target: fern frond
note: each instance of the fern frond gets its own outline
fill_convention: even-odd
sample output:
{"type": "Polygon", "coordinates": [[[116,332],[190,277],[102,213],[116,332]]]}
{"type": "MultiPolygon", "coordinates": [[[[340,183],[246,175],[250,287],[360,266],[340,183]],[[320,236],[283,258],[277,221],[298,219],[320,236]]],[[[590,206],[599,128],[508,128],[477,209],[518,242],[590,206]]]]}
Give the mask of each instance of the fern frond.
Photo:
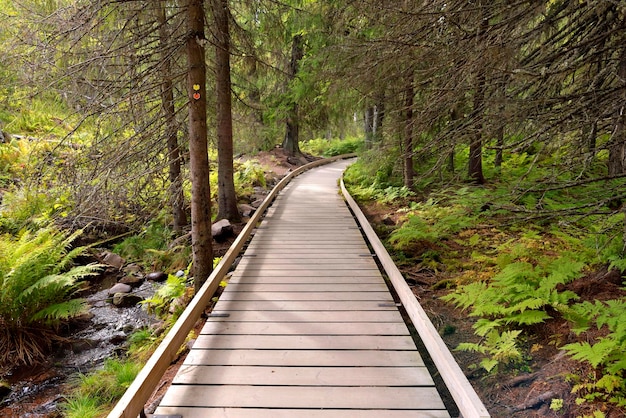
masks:
{"type": "Polygon", "coordinates": [[[73,299],[71,300],[47,306],[34,314],[30,318],[32,322],[40,322],[50,326],[56,326],[61,322],[78,316],[88,312],[89,306],[85,300],[81,299],[73,299]]]}

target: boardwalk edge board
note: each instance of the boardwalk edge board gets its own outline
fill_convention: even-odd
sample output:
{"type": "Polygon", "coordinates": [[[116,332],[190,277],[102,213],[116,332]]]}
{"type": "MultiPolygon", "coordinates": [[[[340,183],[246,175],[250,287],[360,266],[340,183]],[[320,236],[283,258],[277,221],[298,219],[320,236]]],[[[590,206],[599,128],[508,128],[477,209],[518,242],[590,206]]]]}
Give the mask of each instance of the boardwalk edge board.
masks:
{"type": "Polygon", "coordinates": [[[110,413],[107,418],[135,418],[142,413],[145,403],[150,397],[170,364],[175,358],[178,350],[184,342],[187,336],[210,302],[221,281],[227,273],[264,214],[277,196],[279,192],[283,190],[293,178],[313,168],[343,159],[356,157],[356,154],[346,154],[312,162],[296,169],[284,177],[271,191],[235,240],[220,262],[173,326],[129,387],[110,413]]]}
{"type": "Polygon", "coordinates": [[[340,185],[344,197],[354,214],[389,278],[402,303],[433,361],[456,404],[463,418],[490,418],[490,415],[467,378],[447,347],[436,329],[415,297],[407,283],[357,204],[347,190],[342,178],[340,185]]]}

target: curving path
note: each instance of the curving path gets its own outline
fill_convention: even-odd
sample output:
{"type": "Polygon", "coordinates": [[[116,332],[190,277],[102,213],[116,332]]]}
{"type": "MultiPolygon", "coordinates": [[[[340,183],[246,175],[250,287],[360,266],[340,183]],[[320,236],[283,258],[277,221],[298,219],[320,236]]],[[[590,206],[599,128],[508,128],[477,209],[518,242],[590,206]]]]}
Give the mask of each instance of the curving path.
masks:
{"type": "Polygon", "coordinates": [[[259,226],[196,342],[153,416],[181,416],[185,418],[226,417],[359,417],[436,417],[450,417],[355,220],[338,191],[338,180],[349,161],[342,160],[307,172],[297,177],[281,192],[259,226]]]}

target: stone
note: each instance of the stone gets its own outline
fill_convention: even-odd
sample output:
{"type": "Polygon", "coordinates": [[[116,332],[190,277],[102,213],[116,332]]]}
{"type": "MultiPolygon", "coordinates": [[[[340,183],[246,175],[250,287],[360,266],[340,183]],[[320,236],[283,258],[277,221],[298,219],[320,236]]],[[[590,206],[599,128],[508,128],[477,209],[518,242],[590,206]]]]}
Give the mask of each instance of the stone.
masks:
{"type": "Polygon", "coordinates": [[[144,279],[157,282],[159,282],[165,281],[168,277],[166,273],[159,271],[155,272],[152,272],[146,275],[144,279]]]}
{"type": "Polygon", "coordinates": [[[132,291],[132,287],[130,285],[122,283],[117,283],[109,289],[108,294],[112,295],[120,293],[129,293],[132,291]]]}
{"type": "Polygon", "coordinates": [[[133,307],[145,299],[137,295],[129,293],[115,293],[113,296],[113,300],[112,302],[114,306],[119,307],[133,307]]]}
{"type": "Polygon", "coordinates": [[[238,204],[239,211],[242,215],[244,217],[250,217],[253,215],[256,210],[256,208],[250,205],[246,204],[240,204],[239,206],[238,204]]]}
{"type": "Polygon", "coordinates": [[[141,285],[143,283],[144,279],[141,277],[136,276],[132,275],[128,275],[119,280],[119,283],[123,284],[127,284],[133,287],[137,287],[141,285]]]}
{"type": "Polygon", "coordinates": [[[105,252],[104,255],[103,259],[103,263],[104,263],[119,270],[123,267],[126,261],[120,256],[117,254],[110,252],[105,252]]]}
{"type": "Polygon", "coordinates": [[[126,265],[123,269],[126,274],[133,275],[137,275],[141,276],[142,270],[141,266],[136,263],[129,263],[131,264],[126,265]]]}
{"type": "Polygon", "coordinates": [[[218,242],[224,242],[229,238],[234,236],[234,229],[231,223],[227,219],[223,219],[214,223],[211,228],[211,232],[214,239],[218,242]]]}

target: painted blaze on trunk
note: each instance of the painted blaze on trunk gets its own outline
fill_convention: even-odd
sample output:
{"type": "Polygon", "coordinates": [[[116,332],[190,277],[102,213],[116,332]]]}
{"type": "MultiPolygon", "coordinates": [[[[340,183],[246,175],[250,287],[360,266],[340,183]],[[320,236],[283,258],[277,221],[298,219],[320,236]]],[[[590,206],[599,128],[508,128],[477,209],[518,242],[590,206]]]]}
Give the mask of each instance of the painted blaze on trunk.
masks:
{"type": "Polygon", "coordinates": [[[189,34],[186,44],[188,60],[188,78],[187,82],[189,95],[189,146],[192,189],[191,210],[193,267],[194,285],[196,293],[212,272],[213,258],[211,228],[211,214],[210,193],[206,114],[206,70],[204,45],[206,41],[204,30],[204,9],[202,0],[189,0],[187,10],[189,34]]]}

